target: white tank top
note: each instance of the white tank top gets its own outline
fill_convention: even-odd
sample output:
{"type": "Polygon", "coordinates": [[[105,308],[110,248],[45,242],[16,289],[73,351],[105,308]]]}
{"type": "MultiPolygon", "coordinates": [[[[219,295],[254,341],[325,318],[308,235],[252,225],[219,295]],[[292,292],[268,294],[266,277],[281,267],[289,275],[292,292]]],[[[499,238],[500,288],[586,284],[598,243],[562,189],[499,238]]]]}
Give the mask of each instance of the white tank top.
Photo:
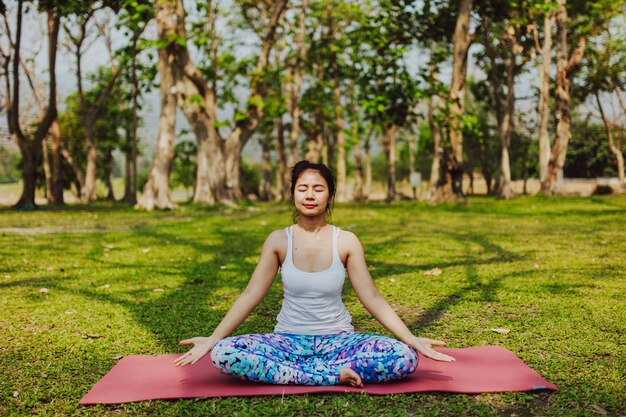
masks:
{"type": "Polygon", "coordinates": [[[286,256],[281,268],[281,272],[284,294],[281,311],[278,315],[274,332],[279,333],[306,335],[321,335],[338,333],[345,331],[350,332],[354,331],[351,321],[351,317],[342,301],[341,295],[346,273],[339,255],[337,241],[340,228],[333,226],[333,258],[330,267],[324,271],[316,272],[307,272],[299,270],[293,263],[293,226],[285,229],[288,240],[288,244],[286,256]]]}

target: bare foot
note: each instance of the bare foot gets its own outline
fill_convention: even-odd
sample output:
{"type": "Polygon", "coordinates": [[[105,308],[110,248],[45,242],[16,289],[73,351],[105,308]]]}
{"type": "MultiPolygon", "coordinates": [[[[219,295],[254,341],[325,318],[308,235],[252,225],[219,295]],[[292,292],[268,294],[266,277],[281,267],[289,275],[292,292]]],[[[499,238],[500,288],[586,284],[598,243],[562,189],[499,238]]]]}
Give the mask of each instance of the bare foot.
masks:
{"type": "Polygon", "coordinates": [[[355,371],[350,368],[342,368],[340,371],[340,384],[349,385],[355,387],[363,387],[363,384],[361,378],[355,371]]]}

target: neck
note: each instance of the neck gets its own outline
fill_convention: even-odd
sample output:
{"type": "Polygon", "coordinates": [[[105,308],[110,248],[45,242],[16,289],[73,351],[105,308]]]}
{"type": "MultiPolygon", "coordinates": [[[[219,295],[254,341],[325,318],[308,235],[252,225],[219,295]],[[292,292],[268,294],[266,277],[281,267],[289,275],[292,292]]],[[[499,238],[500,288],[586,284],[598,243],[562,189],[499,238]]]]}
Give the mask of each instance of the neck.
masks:
{"type": "Polygon", "coordinates": [[[319,232],[322,228],[328,224],[326,220],[324,215],[316,217],[307,217],[301,216],[297,223],[298,227],[306,231],[315,233],[319,232]]]}

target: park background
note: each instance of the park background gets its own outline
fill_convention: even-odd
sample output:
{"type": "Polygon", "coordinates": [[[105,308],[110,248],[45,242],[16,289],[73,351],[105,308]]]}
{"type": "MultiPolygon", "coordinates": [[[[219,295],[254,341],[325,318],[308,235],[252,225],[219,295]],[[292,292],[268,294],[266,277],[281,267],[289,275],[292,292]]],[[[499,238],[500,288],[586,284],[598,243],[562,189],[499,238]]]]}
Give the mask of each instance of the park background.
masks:
{"type": "MultiPolygon", "coordinates": [[[[1,0],[0,5],[0,329],[0,415],[351,415],[622,416],[626,414],[625,296],[626,244],[623,144],[626,109],[622,97],[626,80],[626,28],[623,1],[533,0],[332,1],[156,0],[47,1],[1,0]],[[453,348],[492,344],[507,347],[561,389],[558,393],[458,395],[430,394],[371,397],[362,395],[156,401],[116,406],[79,407],[80,397],[124,355],[181,352],[178,340],[210,332],[248,282],[265,236],[291,222],[288,175],[290,166],[302,158],[329,164],[339,182],[332,222],[360,236],[372,275],[381,292],[414,333],[446,340],[453,348]]],[[[279,308],[282,292],[278,278],[267,297],[237,332],[270,332],[279,308]]],[[[357,330],[386,333],[361,307],[348,283],[343,294],[357,330]]]]}

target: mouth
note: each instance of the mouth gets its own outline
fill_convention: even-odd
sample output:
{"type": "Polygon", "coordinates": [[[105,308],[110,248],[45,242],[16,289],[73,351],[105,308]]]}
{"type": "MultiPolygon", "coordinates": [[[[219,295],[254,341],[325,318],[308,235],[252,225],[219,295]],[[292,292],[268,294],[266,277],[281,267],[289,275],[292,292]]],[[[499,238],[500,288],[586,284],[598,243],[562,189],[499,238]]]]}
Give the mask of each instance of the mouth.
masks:
{"type": "Polygon", "coordinates": [[[308,209],[311,209],[317,207],[317,205],[305,204],[303,206],[308,209]]]}

